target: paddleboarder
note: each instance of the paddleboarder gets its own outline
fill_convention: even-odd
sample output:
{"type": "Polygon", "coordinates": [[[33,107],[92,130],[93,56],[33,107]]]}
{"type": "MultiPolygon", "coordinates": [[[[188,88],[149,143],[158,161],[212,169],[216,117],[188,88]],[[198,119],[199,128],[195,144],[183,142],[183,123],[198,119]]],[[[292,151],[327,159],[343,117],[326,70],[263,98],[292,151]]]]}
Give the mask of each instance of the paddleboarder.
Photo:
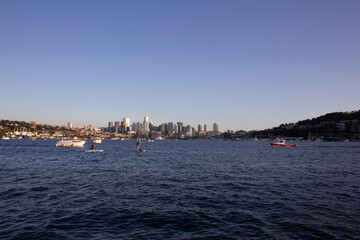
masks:
{"type": "Polygon", "coordinates": [[[94,143],[92,143],[90,150],[94,151],[94,147],[95,147],[94,143]]]}
{"type": "Polygon", "coordinates": [[[141,151],[141,146],[140,137],[139,139],[138,137],[136,146],[137,152],[139,152],[141,151]]]}

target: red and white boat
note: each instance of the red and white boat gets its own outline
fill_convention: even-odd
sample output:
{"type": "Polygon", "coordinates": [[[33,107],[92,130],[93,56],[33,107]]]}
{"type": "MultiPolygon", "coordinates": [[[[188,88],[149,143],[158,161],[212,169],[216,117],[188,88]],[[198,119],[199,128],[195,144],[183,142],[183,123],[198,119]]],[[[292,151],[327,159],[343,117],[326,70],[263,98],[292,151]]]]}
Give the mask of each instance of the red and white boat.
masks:
{"type": "Polygon", "coordinates": [[[293,144],[287,144],[286,145],[285,140],[279,140],[275,143],[270,143],[271,146],[278,147],[294,147],[297,145],[293,144]]]}

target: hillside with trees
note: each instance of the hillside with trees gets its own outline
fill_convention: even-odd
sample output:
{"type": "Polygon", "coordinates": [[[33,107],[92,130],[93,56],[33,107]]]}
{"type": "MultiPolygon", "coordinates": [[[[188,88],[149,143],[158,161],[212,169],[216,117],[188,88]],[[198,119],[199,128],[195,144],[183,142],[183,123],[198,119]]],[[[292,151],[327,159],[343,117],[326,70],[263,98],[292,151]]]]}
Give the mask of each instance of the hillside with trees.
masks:
{"type": "Polygon", "coordinates": [[[356,140],[360,140],[360,111],[353,111],[351,112],[337,112],[329,113],[319,117],[300,121],[296,123],[281,124],[280,126],[260,131],[255,131],[250,133],[250,137],[259,137],[268,138],[285,137],[302,138],[306,140],[310,138],[311,139],[316,139],[320,138],[326,140],[339,140],[343,139],[356,140]]]}
{"type": "Polygon", "coordinates": [[[0,123],[0,136],[4,136],[6,133],[13,132],[17,129],[25,129],[28,131],[44,132],[52,132],[60,130],[68,130],[66,127],[52,126],[53,125],[35,123],[35,122],[16,121],[10,120],[1,120],[0,123]]]}

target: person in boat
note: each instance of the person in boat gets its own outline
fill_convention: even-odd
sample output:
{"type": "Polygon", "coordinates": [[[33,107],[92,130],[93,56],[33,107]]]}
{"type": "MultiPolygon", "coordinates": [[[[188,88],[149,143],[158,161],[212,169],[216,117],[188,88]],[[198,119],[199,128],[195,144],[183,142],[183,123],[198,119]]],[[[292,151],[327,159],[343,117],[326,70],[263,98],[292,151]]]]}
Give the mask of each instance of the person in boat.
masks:
{"type": "Polygon", "coordinates": [[[90,149],[90,150],[94,151],[95,144],[93,142],[90,149]]]}

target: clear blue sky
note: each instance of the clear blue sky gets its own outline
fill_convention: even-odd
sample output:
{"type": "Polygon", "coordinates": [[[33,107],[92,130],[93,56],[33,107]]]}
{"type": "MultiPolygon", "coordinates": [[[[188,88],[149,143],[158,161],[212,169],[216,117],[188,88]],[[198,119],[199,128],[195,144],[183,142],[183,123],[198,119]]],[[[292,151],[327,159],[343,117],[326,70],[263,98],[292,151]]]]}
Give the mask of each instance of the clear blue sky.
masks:
{"type": "Polygon", "coordinates": [[[164,1],[76,0],[44,0],[22,1],[0,0],[0,119],[21,120],[61,125],[65,125],[69,121],[77,126],[82,125],[106,126],[107,122],[129,117],[132,121],[142,121],[145,115],[156,124],[181,121],[193,125],[218,122],[221,131],[228,129],[238,130],[264,129],[337,111],[360,110],[360,0],[248,0],[220,1],[204,0],[164,1]]]}

